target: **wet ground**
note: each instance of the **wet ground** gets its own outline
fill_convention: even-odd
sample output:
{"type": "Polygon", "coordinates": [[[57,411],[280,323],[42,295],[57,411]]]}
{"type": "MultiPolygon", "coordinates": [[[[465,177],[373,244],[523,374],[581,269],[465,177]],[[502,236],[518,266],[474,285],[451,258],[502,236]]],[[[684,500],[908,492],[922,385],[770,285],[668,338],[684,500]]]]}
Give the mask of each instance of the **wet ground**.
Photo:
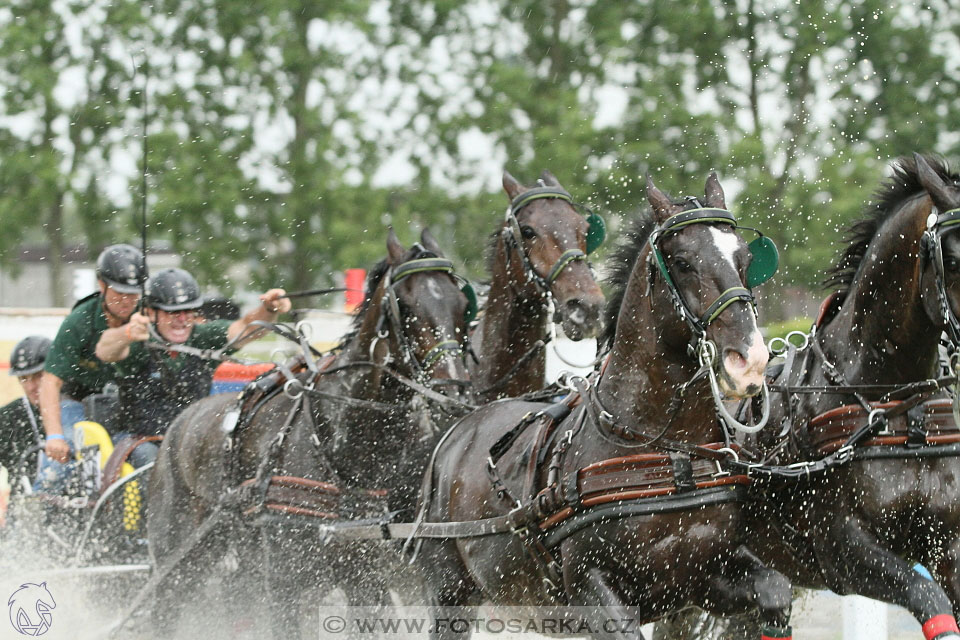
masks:
{"type": "MultiPolygon", "coordinates": [[[[22,564],[16,575],[0,574],[0,595],[4,604],[25,583],[44,584],[57,605],[51,611],[52,624],[43,637],[49,640],[81,640],[103,637],[102,632],[129,601],[143,580],[143,575],[98,580],[102,594],[95,597],[75,580],[58,576],[54,568],[23,569],[22,564]]],[[[809,592],[795,604],[794,637],[798,640],[843,640],[844,626],[852,621],[849,612],[844,611],[844,599],[826,592],[809,592]]],[[[221,617],[206,616],[204,607],[198,604],[193,612],[192,619],[180,628],[175,640],[258,640],[269,637],[269,625],[259,612],[248,615],[238,622],[229,623],[221,617]]],[[[922,637],[919,624],[900,608],[886,607],[885,611],[868,613],[859,621],[860,638],[883,640],[882,629],[885,622],[888,640],[916,640],[922,637]]],[[[532,640],[546,637],[532,634],[480,633],[473,636],[479,640],[498,640],[521,637],[532,640]]],[[[8,619],[0,622],[0,640],[26,637],[16,632],[8,619]]],[[[343,636],[312,629],[319,621],[304,625],[306,638],[335,638],[343,636]]],[[[125,632],[116,637],[128,640],[150,637],[149,633],[125,632]]],[[[403,636],[393,634],[388,637],[425,637],[424,633],[403,636]]],[[[382,637],[382,634],[370,634],[364,637],[382,637]]],[[[150,622],[144,622],[144,629],[150,629],[150,622]]],[[[305,602],[313,598],[305,594],[305,602]]]]}

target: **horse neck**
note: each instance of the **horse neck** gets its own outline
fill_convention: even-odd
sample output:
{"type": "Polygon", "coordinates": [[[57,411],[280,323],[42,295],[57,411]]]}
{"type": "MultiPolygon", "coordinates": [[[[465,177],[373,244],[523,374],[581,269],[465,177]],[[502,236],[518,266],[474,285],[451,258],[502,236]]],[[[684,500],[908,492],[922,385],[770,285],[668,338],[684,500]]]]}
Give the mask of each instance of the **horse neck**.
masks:
{"type": "MultiPolygon", "coordinates": [[[[479,363],[471,376],[475,388],[482,388],[501,380],[524,354],[547,335],[549,316],[539,297],[528,298],[520,287],[530,288],[528,283],[516,284],[511,279],[506,249],[502,235],[497,242],[497,251],[494,263],[490,289],[483,316],[472,338],[479,363]]],[[[506,385],[496,391],[496,396],[514,396],[541,389],[544,385],[546,366],[545,354],[542,349],[531,357],[506,385]]]]}
{"type": "Polygon", "coordinates": [[[837,316],[823,331],[821,342],[828,357],[842,371],[849,384],[894,384],[928,378],[935,367],[940,329],[931,321],[923,305],[921,276],[920,241],[931,206],[929,198],[913,199],[902,207],[901,211],[881,226],[868,249],[855,279],[837,316]]]}
{"type": "Polygon", "coordinates": [[[619,422],[636,428],[648,434],[658,434],[669,422],[670,426],[665,435],[669,439],[700,443],[722,440],[723,435],[718,424],[708,386],[701,381],[687,392],[678,407],[674,400],[676,389],[692,378],[698,368],[695,359],[687,353],[689,331],[672,307],[662,277],[658,277],[650,295],[655,297],[654,305],[646,293],[649,271],[648,250],[644,250],[632,272],[618,319],[616,334],[609,358],[598,384],[598,395],[603,405],[619,422]]]}

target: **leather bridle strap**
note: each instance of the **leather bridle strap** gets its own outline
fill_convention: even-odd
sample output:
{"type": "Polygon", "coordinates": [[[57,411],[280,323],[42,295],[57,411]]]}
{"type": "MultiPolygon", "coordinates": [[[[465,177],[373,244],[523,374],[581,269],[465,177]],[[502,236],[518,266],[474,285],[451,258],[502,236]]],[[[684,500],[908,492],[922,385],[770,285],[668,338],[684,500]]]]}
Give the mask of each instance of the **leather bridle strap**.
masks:
{"type": "Polygon", "coordinates": [[[447,273],[455,277],[454,264],[449,260],[437,257],[426,257],[409,260],[398,265],[388,274],[385,286],[386,292],[384,298],[384,315],[394,333],[405,360],[409,363],[415,377],[422,380],[434,365],[449,354],[463,354],[463,349],[459,343],[452,339],[444,340],[433,346],[424,357],[423,362],[418,361],[403,329],[398,300],[394,288],[401,280],[418,273],[433,272],[447,273]]]}
{"type": "Polygon", "coordinates": [[[569,203],[576,208],[578,206],[568,192],[560,188],[543,186],[531,189],[519,195],[513,199],[505,215],[505,221],[509,230],[507,247],[516,249],[527,273],[528,278],[532,280],[545,292],[549,292],[550,286],[559,276],[565,268],[575,261],[586,260],[586,254],[578,249],[572,249],[564,252],[551,269],[548,275],[544,277],[537,272],[522,245],[522,238],[517,213],[525,206],[538,199],[558,199],[569,203]]]}
{"type": "Polygon", "coordinates": [[[548,284],[552,284],[564,269],[571,263],[578,260],[586,260],[586,254],[578,249],[572,249],[563,253],[554,265],[546,279],[548,284]]]}
{"type": "Polygon", "coordinates": [[[690,225],[704,223],[723,223],[738,227],[737,222],[732,213],[723,209],[711,208],[699,208],[678,213],[669,218],[650,235],[649,240],[651,251],[651,259],[665,279],[668,291],[673,299],[674,305],[682,319],[687,323],[694,335],[692,344],[696,345],[703,339],[710,324],[729,306],[738,301],[744,301],[753,307],[754,299],[752,292],[744,287],[733,287],[722,293],[707,309],[701,317],[695,316],[686,303],[671,276],[658,244],[665,236],[678,231],[690,225]]]}
{"type": "Polygon", "coordinates": [[[691,224],[714,222],[726,223],[736,227],[737,221],[733,214],[725,209],[713,208],[700,208],[678,213],[670,217],[662,224],[658,230],[661,236],[677,231],[691,224]]]}
{"type": "Polygon", "coordinates": [[[708,327],[727,307],[737,301],[743,301],[750,305],[754,305],[754,298],[751,292],[747,289],[743,287],[734,287],[725,291],[709,306],[700,319],[700,322],[704,328],[708,327]]]}
{"type": "Polygon", "coordinates": [[[392,284],[396,284],[406,277],[418,273],[436,271],[450,273],[454,273],[454,268],[453,263],[449,260],[441,258],[422,258],[407,261],[397,266],[392,273],[391,280],[392,284]]]}
{"type": "Polygon", "coordinates": [[[952,351],[960,350],[960,323],[952,309],[946,288],[941,239],[945,233],[957,229],[960,224],[960,208],[949,210],[943,213],[932,212],[927,221],[927,229],[924,233],[922,243],[924,259],[930,260],[933,266],[935,275],[935,283],[940,311],[948,334],[952,343],[952,351]]]}

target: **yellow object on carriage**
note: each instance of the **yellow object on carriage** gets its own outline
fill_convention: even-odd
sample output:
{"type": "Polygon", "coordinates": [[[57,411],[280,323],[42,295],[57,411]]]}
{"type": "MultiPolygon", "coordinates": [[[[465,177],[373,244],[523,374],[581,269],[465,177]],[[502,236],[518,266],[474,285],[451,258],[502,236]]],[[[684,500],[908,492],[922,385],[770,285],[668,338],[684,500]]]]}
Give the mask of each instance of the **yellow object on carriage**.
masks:
{"type": "MultiPolygon", "coordinates": [[[[81,464],[85,462],[91,463],[95,461],[99,476],[96,488],[101,489],[100,482],[104,480],[103,475],[109,461],[114,452],[114,444],[109,434],[101,424],[91,421],[80,421],[75,424],[76,454],[77,459],[81,464]],[[95,447],[95,460],[85,456],[90,455],[95,447]]],[[[133,480],[123,487],[123,528],[128,531],[137,531],[140,526],[142,501],[139,481],[133,480]]],[[[119,475],[114,479],[118,480],[134,472],[134,467],[128,462],[124,461],[120,467],[119,475]]]]}

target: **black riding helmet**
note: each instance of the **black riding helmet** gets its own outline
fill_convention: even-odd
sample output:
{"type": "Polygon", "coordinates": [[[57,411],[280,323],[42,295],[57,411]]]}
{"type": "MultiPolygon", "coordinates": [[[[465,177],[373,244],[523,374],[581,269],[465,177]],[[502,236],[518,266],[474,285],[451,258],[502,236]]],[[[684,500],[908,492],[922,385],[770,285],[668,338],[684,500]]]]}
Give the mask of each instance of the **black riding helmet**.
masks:
{"type": "Polygon", "coordinates": [[[29,336],[16,344],[10,356],[10,369],[9,374],[13,376],[28,376],[39,372],[43,370],[45,360],[51,345],[51,340],[42,336],[29,336]]]}
{"type": "Polygon", "coordinates": [[[108,247],[102,251],[97,260],[96,275],[114,290],[122,294],[139,293],[145,279],[143,255],[139,249],[127,244],[116,244],[108,247]]]}
{"type": "Polygon", "coordinates": [[[177,268],[169,268],[159,271],[148,279],[146,286],[146,295],[145,302],[146,306],[170,312],[182,310],[197,309],[202,306],[203,300],[198,283],[187,271],[177,268]]]}

